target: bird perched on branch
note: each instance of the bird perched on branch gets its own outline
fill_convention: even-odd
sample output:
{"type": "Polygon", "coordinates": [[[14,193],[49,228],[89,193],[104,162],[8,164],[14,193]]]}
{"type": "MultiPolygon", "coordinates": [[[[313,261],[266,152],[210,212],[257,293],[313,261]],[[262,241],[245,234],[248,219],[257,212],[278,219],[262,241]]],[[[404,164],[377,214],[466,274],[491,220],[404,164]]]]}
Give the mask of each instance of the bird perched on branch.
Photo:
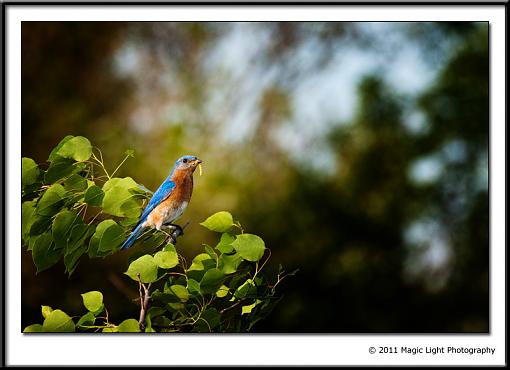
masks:
{"type": "Polygon", "coordinates": [[[121,249],[126,249],[132,246],[136,240],[147,227],[156,228],[158,231],[165,227],[180,228],[179,226],[172,223],[182,215],[190,200],[193,188],[193,173],[198,166],[201,174],[201,165],[202,161],[195,156],[186,155],[177,160],[170,174],[157,190],[144,210],[135,228],[131,234],[121,247],[121,249]]]}

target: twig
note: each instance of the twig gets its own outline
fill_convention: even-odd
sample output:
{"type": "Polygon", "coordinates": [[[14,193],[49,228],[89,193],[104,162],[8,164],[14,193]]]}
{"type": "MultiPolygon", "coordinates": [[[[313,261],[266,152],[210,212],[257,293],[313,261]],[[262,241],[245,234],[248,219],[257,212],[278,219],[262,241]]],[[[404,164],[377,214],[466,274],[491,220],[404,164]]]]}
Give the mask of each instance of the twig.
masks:
{"type": "Polygon", "coordinates": [[[231,309],[237,306],[242,302],[240,301],[237,302],[230,306],[225,308],[220,311],[220,314],[222,314],[231,309]]]}
{"type": "MultiPolygon", "coordinates": [[[[145,331],[146,327],[146,315],[148,311],[150,304],[150,291],[151,283],[147,284],[147,285],[141,282],[140,274],[138,274],[139,285],[140,307],[139,326],[141,331],[145,331]]],[[[182,228],[178,225],[171,225],[175,226],[174,230],[170,233],[166,240],[167,244],[169,239],[171,239],[173,244],[175,245],[178,237],[184,234],[183,230],[188,226],[189,222],[187,222],[182,228]]]]}
{"type": "Polygon", "coordinates": [[[147,285],[143,284],[140,279],[140,274],[138,274],[139,282],[140,305],[141,306],[140,311],[139,326],[141,331],[145,331],[146,325],[146,319],[145,321],[146,314],[149,308],[150,300],[150,292],[151,282],[147,285]]]}

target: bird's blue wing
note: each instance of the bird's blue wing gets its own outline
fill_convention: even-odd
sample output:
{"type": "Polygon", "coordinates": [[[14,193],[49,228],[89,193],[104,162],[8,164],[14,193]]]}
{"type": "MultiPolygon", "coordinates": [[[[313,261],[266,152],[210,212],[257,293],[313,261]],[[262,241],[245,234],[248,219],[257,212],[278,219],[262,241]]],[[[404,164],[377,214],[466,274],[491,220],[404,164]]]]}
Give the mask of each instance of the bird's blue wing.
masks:
{"type": "Polygon", "coordinates": [[[153,209],[168,197],[172,192],[175,187],[175,183],[168,178],[167,178],[156,191],[152,197],[148,204],[145,208],[141,216],[137,225],[145,221],[147,217],[153,209]]]}

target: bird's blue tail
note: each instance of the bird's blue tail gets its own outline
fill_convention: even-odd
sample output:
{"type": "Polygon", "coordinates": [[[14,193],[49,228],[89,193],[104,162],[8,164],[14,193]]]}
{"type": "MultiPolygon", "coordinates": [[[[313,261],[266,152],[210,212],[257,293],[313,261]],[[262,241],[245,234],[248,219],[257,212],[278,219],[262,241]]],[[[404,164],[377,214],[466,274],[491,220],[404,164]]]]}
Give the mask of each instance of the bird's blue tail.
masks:
{"type": "Polygon", "coordinates": [[[133,231],[126,241],[122,244],[121,249],[122,250],[130,248],[134,243],[138,237],[139,237],[143,230],[142,223],[140,223],[133,231]]]}

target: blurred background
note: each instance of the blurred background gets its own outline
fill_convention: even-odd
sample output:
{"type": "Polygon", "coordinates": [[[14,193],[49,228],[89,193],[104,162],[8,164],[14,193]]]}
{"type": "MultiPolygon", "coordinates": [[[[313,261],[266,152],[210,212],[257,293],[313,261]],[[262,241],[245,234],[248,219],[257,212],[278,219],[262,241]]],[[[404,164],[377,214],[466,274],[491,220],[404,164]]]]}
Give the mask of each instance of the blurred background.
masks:
{"type": "MultiPolygon", "coordinates": [[[[198,224],[215,211],[229,210],[248,232],[260,235],[273,253],[267,271],[274,274],[280,262],[288,272],[298,267],[300,272],[283,283],[284,298],[269,317],[255,325],[255,333],[427,333],[489,332],[489,213],[488,202],[489,64],[487,23],[364,23],[168,23],[22,22],[22,155],[44,164],[51,150],[66,135],[84,135],[101,150],[111,170],[123,159],[126,148],[135,149],[135,157],[128,160],[117,175],[130,177],[154,191],[168,174],[176,158],[184,154],[195,154],[204,161],[204,176],[195,176],[194,196],[180,223],[192,221],[176,248],[186,257],[200,252],[202,243],[215,243],[217,237],[198,224]]],[[[137,289],[123,273],[127,268],[127,253],[91,260],[84,256],[72,277],[66,278],[62,262],[36,276],[30,253],[23,248],[22,305],[22,327],[41,321],[40,305],[49,305],[75,315],[83,314],[80,293],[100,289],[113,322],[137,316],[137,289]]]]}

